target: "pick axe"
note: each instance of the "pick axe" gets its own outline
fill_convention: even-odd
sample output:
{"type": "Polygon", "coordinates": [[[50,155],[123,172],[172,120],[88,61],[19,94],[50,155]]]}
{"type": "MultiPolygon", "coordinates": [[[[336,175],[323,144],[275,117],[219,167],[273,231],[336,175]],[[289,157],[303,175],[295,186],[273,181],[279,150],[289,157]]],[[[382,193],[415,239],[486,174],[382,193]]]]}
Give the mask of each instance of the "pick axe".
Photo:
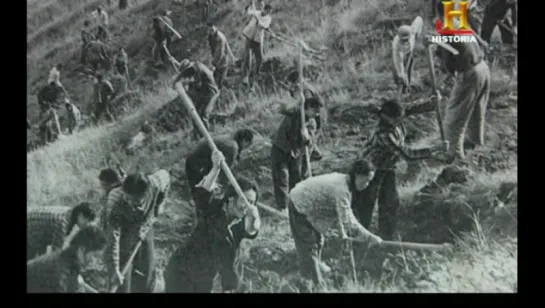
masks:
{"type": "MultiPolygon", "coordinates": [[[[448,243],[439,244],[417,243],[413,242],[391,241],[382,241],[380,247],[386,248],[403,249],[431,251],[438,251],[451,249],[452,245],[448,243]]],[[[363,242],[365,241],[353,238],[350,238],[351,241],[356,242],[363,242]]]]}

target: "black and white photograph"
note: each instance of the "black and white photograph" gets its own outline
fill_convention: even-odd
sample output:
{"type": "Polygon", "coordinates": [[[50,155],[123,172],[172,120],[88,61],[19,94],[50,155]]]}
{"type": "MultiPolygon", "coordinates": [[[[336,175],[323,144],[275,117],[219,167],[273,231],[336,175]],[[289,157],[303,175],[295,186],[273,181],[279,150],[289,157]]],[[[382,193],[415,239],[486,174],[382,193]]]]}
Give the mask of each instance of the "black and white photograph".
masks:
{"type": "Polygon", "coordinates": [[[518,293],[518,121],[517,0],[27,0],[27,219],[26,293],[518,293]]]}

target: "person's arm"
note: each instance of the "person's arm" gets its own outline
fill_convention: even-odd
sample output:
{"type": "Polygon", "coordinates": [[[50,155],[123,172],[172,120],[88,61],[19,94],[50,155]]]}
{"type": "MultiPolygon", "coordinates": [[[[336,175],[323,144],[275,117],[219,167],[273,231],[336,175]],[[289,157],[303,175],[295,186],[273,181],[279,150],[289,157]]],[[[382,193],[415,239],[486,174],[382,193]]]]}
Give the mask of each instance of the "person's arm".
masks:
{"type": "Polygon", "coordinates": [[[516,3],[512,3],[510,6],[511,14],[511,19],[513,28],[516,29],[518,20],[517,13],[517,5],[516,3]]]}
{"type": "Polygon", "coordinates": [[[109,22],[109,18],[108,14],[104,11],[103,12],[103,20],[104,26],[108,26],[109,22]]]}
{"type": "Polygon", "coordinates": [[[216,48],[213,61],[214,66],[215,66],[225,57],[226,51],[226,41],[222,36],[219,41],[219,46],[216,46],[216,48]]]}
{"type": "Polygon", "coordinates": [[[122,190],[116,189],[112,190],[108,196],[107,204],[106,208],[110,208],[110,216],[108,217],[109,229],[112,241],[112,257],[110,261],[116,274],[120,272],[120,244],[121,230],[120,219],[123,215],[122,210],[120,207],[120,203],[122,196],[122,190]]]}
{"type": "Polygon", "coordinates": [[[217,186],[216,181],[221,171],[221,161],[225,159],[220,151],[212,152],[212,156],[213,166],[210,172],[203,178],[201,182],[196,185],[196,187],[201,187],[207,191],[211,191],[217,186]]]}
{"type": "Polygon", "coordinates": [[[113,99],[115,97],[115,93],[114,89],[112,85],[109,81],[104,81],[104,86],[105,84],[108,93],[106,94],[111,98],[109,99],[113,99]]]}
{"type": "Polygon", "coordinates": [[[78,275],[78,282],[79,286],[80,286],[84,289],[85,293],[100,293],[100,292],[85,282],[82,276],[80,275],[78,275]]]}
{"type": "Polygon", "coordinates": [[[393,152],[400,155],[407,160],[416,160],[430,158],[432,153],[435,149],[431,147],[416,149],[411,148],[401,144],[392,133],[386,132],[379,135],[380,141],[385,145],[393,152]]]}
{"type": "Polygon", "coordinates": [[[374,235],[362,226],[357,220],[352,210],[351,205],[351,201],[349,196],[342,195],[337,199],[336,203],[336,207],[338,215],[339,230],[341,235],[343,239],[349,238],[349,235],[357,239],[367,240],[370,237],[374,235]]]}

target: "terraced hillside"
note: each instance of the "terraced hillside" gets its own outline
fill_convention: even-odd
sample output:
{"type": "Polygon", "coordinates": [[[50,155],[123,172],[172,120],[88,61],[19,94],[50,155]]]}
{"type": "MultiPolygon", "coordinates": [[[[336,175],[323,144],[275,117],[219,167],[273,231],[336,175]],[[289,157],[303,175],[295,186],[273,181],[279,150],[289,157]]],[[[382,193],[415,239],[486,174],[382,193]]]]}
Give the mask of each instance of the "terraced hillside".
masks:
{"type": "MultiPolygon", "coordinates": [[[[348,254],[335,240],[327,241],[323,258],[333,270],[328,276],[329,285],[324,292],[517,292],[517,101],[511,97],[518,87],[511,57],[493,56],[490,62],[492,73],[492,90],[487,117],[486,146],[471,152],[465,162],[446,168],[437,162],[429,161],[401,164],[398,171],[401,186],[400,232],[403,240],[437,243],[452,241],[456,243],[454,251],[442,254],[405,251],[368,250],[355,246],[358,269],[358,283],[352,282],[348,254]]],[[[176,93],[169,87],[173,75],[165,68],[155,67],[149,63],[152,42],[149,31],[151,17],[170,6],[175,27],[185,38],[175,43],[172,53],[178,60],[187,57],[209,64],[210,57],[199,12],[191,1],[139,0],[123,13],[114,6],[108,9],[111,19],[114,46],[125,46],[130,58],[134,87],[116,105],[117,124],[90,127],[55,143],[27,154],[28,207],[50,205],[74,205],[83,200],[99,201],[100,189],[97,177],[106,160],[118,160],[130,171],[150,172],[162,168],[168,169],[175,179],[166,212],[156,225],[159,268],[163,268],[174,248],[185,240],[193,225],[194,217],[184,173],[184,159],[192,144],[184,125],[185,111],[176,106],[176,93]],[[122,143],[147,119],[157,128],[158,136],[131,157],[120,150],[122,143]]],[[[272,30],[284,36],[302,39],[313,48],[326,48],[327,58],[323,61],[308,59],[305,67],[307,78],[325,100],[328,120],[319,141],[325,159],[313,165],[314,175],[345,170],[356,156],[377,120],[375,109],[381,99],[397,95],[391,72],[391,42],[396,21],[410,21],[419,14],[430,26],[428,2],[399,0],[303,1],[270,0],[274,12],[272,30]]],[[[295,67],[296,51],[290,45],[267,38],[264,72],[251,89],[240,84],[241,75],[237,67],[228,77],[229,89],[223,90],[212,134],[229,134],[242,127],[250,127],[258,133],[258,138],[243,156],[237,172],[256,177],[263,192],[261,202],[272,205],[272,185],[269,159],[270,138],[281,118],[277,108],[284,103],[295,103],[286,89],[286,80],[295,67]]],[[[37,119],[35,95],[45,81],[49,67],[56,63],[63,63],[67,71],[62,74],[63,83],[85,115],[91,110],[88,104],[92,81],[79,68],[79,28],[84,17],[101,1],[81,0],[27,1],[28,114],[33,124],[37,119]]],[[[241,292],[302,292],[293,243],[287,221],[263,213],[264,225],[257,240],[245,242],[241,292]]],[[[241,57],[243,45],[241,34],[245,21],[242,11],[247,1],[217,1],[212,11],[236,55],[241,57]]],[[[410,142],[416,145],[427,144],[438,135],[433,111],[406,118],[410,142]]],[[[408,104],[428,98],[432,90],[423,47],[417,46],[414,88],[403,100],[408,104]]],[[[448,80],[441,89],[446,98],[452,85],[448,80]]],[[[495,47],[500,42],[495,34],[495,47]]]]}

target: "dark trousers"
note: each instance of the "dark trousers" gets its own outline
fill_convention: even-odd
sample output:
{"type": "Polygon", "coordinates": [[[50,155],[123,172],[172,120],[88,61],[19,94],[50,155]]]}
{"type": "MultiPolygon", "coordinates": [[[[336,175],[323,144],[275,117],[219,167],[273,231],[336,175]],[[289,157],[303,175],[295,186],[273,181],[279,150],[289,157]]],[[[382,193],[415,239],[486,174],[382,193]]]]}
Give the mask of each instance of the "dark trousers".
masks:
{"type": "Polygon", "coordinates": [[[289,192],[302,178],[302,161],[303,155],[301,155],[297,158],[293,158],[290,153],[286,153],[276,146],[274,144],[271,149],[272,176],[273,180],[275,200],[278,208],[283,210],[287,207],[289,199],[289,192]]]}
{"type": "Polygon", "coordinates": [[[127,64],[123,62],[116,61],[115,65],[116,71],[120,75],[125,77],[127,70],[127,64]]]}
{"type": "Polygon", "coordinates": [[[226,77],[227,73],[227,66],[225,67],[216,67],[213,73],[215,81],[218,87],[219,88],[221,89],[223,82],[223,81],[226,77]]]}
{"type": "Polygon", "coordinates": [[[297,254],[299,269],[302,276],[308,279],[312,279],[315,284],[321,284],[323,281],[320,268],[320,263],[322,248],[324,244],[324,236],[315,229],[304,215],[298,212],[290,200],[288,205],[289,221],[291,232],[294,239],[297,254]]]}
{"type": "Polygon", "coordinates": [[[251,68],[251,64],[250,53],[252,53],[255,58],[256,64],[255,75],[259,74],[261,68],[263,56],[261,45],[261,43],[253,41],[247,38],[246,37],[243,58],[243,76],[248,77],[250,74],[251,68]]]}
{"type": "MultiPolygon", "coordinates": [[[[125,276],[123,285],[118,289],[117,293],[152,293],[155,287],[156,279],[156,275],[155,271],[156,269],[154,241],[154,231],[151,227],[146,237],[143,241],[139,251],[135,257],[133,263],[125,276]]],[[[124,267],[128,258],[132,252],[132,250],[123,252],[126,257],[121,259],[120,266],[124,267]]]]}
{"type": "MultiPolygon", "coordinates": [[[[491,15],[485,13],[482,24],[481,31],[480,35],[483,40],[489,43],[493,32],[497,25],[498,27],[497,22],[502,20],[500,20],[494,16],[489,16],[491,15]]],[[[502,41],[505,44],[511,45],[514,44],[514,38],[512,33],[502,27],[499,27],[500,32],[502,41]]],[[[507,27],[512,28],[511,22],[507,20],[504,23],[507,27]]]]}
{"type": "MultiPolygon", "coordinates": [[[[196,106],[196,110],[202,121],[207,130],[210,131],[210,122],[209,122],[212,111],[216,105],[217,97],[213,97],[218,93],[208,93],[202,96],[199,92],[195,100],[196,106]]],[[[197,128],[196,124],[194,124],[193,135],[194,139],[200,139],[200,134],[197,128]]]]}
{"type": "Polygon", "coordinates": [[[110,102],[108,101],[104,101],[101,103],[96,103],[96,105],[94,119],[95,125],[99,120],[103,113],[110,121],[114,121],[114,118],[110,111],[110,102]]]}
{"type": "Polygon", "coordinates": [[[98,26],[97,29],[97,39],[103,42],[106,42],[108,39],[108,32],[106,28],[102,26],[98,26]]]}
{"type": "Polygon", "coordinates": [[[128,1],[129,0],[119,0],[118,3],[118,5],[120,10],[124,10],[126,7],[127,9],[128,1]]]}
{"type": "Polygon", "coordinates": [[[368,230],[371,223],[372,215],[377,199],[379,206],[379,232],[382,238],[386,240],[392,240],[394,236],[397,219],[397,211],[400,205],[399,196],[396,185],[396,177],[395,170],[379,170],[369,185],[364,191],[360,192],[361,196],[360,202],[353,209],[359,222],[368,230]]]}
{"type": "Polygon", "coordinates": [[[159,61],[159,60],[166,64],[167,63],[169,63],[169,56],[170,54],[167,48],[167,44],[165,40],[160,42],[156,41],[155,44],[153,51],[153,57],[154,61],[159,61]]]}
{"type": "Polygon", "coordinates": [[[406,67],[407,75],[408,86],[403,85],[402,92],[402,93],[406,93],[409,89],[410,91],[411,78],[413,63],[413,57],[412,52],[411,54],[405,61],[404,66],[406,67]]]}

